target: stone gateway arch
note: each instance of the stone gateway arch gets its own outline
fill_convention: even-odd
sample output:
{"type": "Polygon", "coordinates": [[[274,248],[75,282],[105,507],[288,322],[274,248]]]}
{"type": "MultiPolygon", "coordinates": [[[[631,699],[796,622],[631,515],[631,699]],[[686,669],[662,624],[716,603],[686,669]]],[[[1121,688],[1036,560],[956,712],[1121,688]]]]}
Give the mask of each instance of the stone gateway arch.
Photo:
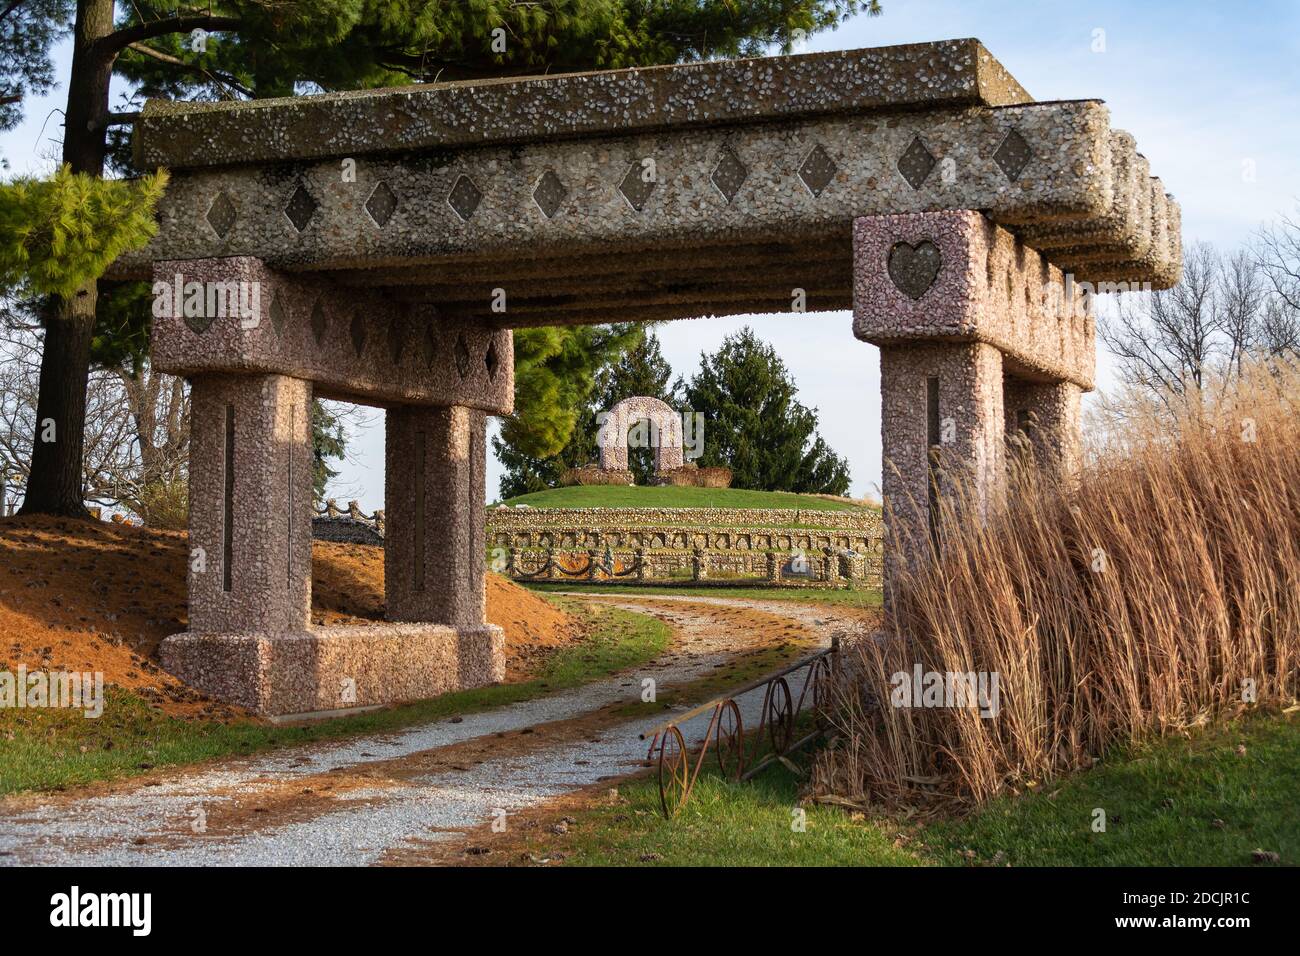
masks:
{"type": "Polygon", "coordinates": [[[681,416],[662,400],[648,396],[632,396],[618,402],[607,411],[600,423],[598,438],[599,467],[603,470],[627,470],[629,466],[628,437],[629,428],[640,422],[647,422],[646,434],[655,449],[655,473],[660,474],[682,467],[684,459],[681,416]]]}
{"type": "Polygon", "coordinates": [[[271,715],[337,710],[435,694],[502,678],[502,635],[483,620],[485,417],[512,411],[512,327],[787,312],[798,289],[809,311],[853,309],[853,334],[881,348],[885,492],[900,521],[927,521],[933,449],[942,446],[988,496],[997,494],[1007,432],[1035,420],[1034,438],[1048,467],[1068,467],[1077,441],[1079,393],[1093,387],[1095,325],[1075,300],[1086,283],[1169,288],[1181,275],[1180,213],[1128,133],[1110,128],[1108,109],[1097,99],[1037,103],[976,40],[961,40],[834,53],[230,103],[147,102],[135,130],[136,162],[173,170],[152,244],[115,264],[113,278],[153,279],[158,299],[152,345],[157,369],[187,376],[193,385],[190,629],[163,642],[164,666],[207,692],[271,715]],[[352,628],[313,628],[310,619],[310,402],[313,396],[346,398],[387,408],[386,505],[392,530],[385,557],[388,623],[352,628]]]}

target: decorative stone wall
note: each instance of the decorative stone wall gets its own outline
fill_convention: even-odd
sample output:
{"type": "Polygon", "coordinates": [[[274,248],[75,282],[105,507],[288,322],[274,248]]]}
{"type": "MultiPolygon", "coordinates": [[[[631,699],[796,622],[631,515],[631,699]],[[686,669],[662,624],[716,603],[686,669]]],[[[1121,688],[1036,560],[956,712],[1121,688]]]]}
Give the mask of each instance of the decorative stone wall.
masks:
{"type": "Polygon", "coordinates": [[[629,582],[677,578],[744,577],[768,583],[856,582],[879,587],[883,557],[883,524],[879,515],[870,511],[799,511],[724,509],[555,509],[521,512],[490,510],[487,545],[492,556],[508,558],[508,568],[516,577],[567,580],[590,578],[629,582]],[[774,514],[794,525],[797,517],[817,517],[817,527],[786,527],[761,524],[763,518],[774,514]],[[599,566],[609,553],[616,564],[614,572],[599,566]],[[840,516],[854,516],[848,522],[838,523],[840,516]],[[666,523],[665,518],[676,518],[680,523],[666,523]]]}

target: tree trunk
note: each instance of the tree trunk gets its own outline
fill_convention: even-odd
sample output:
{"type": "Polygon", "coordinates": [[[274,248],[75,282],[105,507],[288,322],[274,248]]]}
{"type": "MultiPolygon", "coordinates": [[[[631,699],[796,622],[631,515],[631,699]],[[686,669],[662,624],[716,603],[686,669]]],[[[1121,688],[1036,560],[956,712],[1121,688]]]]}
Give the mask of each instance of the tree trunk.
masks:
{"type": "Polygon", "coordinates": [[[59,300],[55,307],[59,312],[47,324],[43,348],[31,465],[21,513],[85,517],[83,486],[83,452],[87,383],[97,295],[93,282],[70,300],[59,300]]]}
{"type": "MultiPolygon", "coordinates": [[[[97,297],[96,283],[92,282],[70,300],[52,296],[43,309],[45,336],[40,375],[36,428],[29,479],[21,513],[85,516],[82,459],[86,394],[97,297]],[[53,441],[45,425],[53,422],[53,441]]],[[[98,42],[113,32],[114,0],[79,0],[75,27],[73,57],[65,116],[63,159],[77,173],[102,177],[106,150],[106,126],[113,59],[98,42]]]]}

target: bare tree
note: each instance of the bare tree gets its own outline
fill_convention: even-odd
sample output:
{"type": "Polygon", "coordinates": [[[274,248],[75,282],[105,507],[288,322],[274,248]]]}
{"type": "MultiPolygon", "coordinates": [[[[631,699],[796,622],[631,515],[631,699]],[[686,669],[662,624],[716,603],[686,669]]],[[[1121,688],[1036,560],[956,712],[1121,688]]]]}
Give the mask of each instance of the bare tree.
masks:
{"type": "Polygon", "coordinates": [[[1185,257],[1182,281],[1171,289],[1153,292],[1127,293],[1121,296],[1113,312],[1098,323],[1098,333],[1106,347],[1119,359],[1119,376],[1126,387],[1151,389],[1168,404],[1200,389],[1215,358],[1223,353],[1223,321],[1217,303],[1223,260],[1212,246],[1202,243],[1191,246],[1185,257]]]}
{"type": "Polygon", "coordinates": [[[1253,246],[1255,258],[1271,290],[1261,320],[1261,349],[1274,356],[1287,354],[1300,355],[1300,223],[1294,217],[1282,216],[1277,221],[1262,227],[1253,246]]]}
{"type": "Polygon", "coordinates": [[[1170,290],[1121,295],[1112,312],[1099,318],[1098,333],[1105,346],[1118,358],[1119,376],[1125,391],[1149,390],[1168,411],[1188,400],[1198,400],[1204,391],[1228,387],[1250,362],[1300,358],[1300,233],[1300,227],[1288,219],[1263,229],[1254,244],[1225,255],[1208,242],[1191,245],[1185,258],[1182,282],[1170,290]]]}
{"type": "MultiPolygon", "coordinates": [[[[146,364],[142,369],[94,368],[88,383],[83,474],[87,500],[104,506],[127,508],[148,522],[152,490],[185,481],[189,438],[188,392],[182,379],[152,371],[146,364]]],[[[30,472],[32,436],[42,436],[36,420],[42,334],[25,303],[10,303],[3,313],[0,336],[0,466],[7,492],[6,510],[13,510],[14,499],[25,495],[30,472]]]]}

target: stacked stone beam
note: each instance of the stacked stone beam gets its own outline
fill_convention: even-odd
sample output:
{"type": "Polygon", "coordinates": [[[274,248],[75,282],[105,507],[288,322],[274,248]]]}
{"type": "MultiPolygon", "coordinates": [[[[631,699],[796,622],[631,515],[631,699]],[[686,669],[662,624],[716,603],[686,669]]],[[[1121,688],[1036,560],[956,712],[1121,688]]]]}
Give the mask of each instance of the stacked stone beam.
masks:
{"type": "Polygon", "coordinates": [[[344,283],[398,287],[412,301],[435,302],[446,317],[514,326],[677,318],[803,307],[810,312],[851,306],[849,234],[856,216],[980,208],[1080,281],[1166,288],[1182,269],[1176,207],[1128,134],[1111,128],[1105,104],[1090,100],[1035,103],[975,40],[935,44],[442,87],[376,91],[244,104],[147,103],[136,140],[142,164],[166,163],[174,173],[152,247],[118,262],[115,275],[138,275],[156,258],[250,255],[286,271],[325,271],[344,283]],[[736,286],[733,254],[755,275],[769,277],[766,287],[736,286]]]}

